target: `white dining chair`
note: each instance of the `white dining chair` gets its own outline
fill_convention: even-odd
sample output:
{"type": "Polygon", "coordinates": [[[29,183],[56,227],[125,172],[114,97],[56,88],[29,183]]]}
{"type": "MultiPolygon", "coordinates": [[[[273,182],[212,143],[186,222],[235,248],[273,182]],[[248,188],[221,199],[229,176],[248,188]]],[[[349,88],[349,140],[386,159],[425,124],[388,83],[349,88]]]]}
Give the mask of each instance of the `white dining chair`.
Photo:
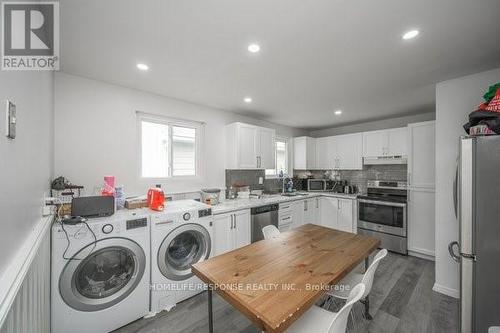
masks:
{"type": "Polygon", "coordinates": [[[268,240],[269,239],[279,238],[280,233],[279,229],[276,226],[272,225],[268,225],[262,228],[262,232],[264,236],[264,239],[268,240]]]}
{"type": "Polygon", "coordinates": [[[286,332],[289,333],[304,333],[308,332],[327,333],[343,333],[346,331],[348,316],[353,305],[360,300],[364,293],[365,289],[364,284],[360,283],[354,287],[349,294],[346,304],[336,313],[329,311],[317,306],[313,306],[294,323],[290,327],[286,332]]]}
{"type": "Polygon", "coordinates": [[[369,304],[368,295],[369,295],[373,285],[374,275],[376,271],[381,260],[387,256],[388,252],[386,249],[383,249],[378,252],[373,261],[366,271],[363,273],[351,272],[338,283],[329,291],[327,293],[328,296],[337,298],[342,299],[347,299],[349,296],[349,291],[351,287],[361,283],[365,284],[365,290],[361,301],[365,306],[365,317],[370,320],[373,319],[369,313],[369,304]]]}

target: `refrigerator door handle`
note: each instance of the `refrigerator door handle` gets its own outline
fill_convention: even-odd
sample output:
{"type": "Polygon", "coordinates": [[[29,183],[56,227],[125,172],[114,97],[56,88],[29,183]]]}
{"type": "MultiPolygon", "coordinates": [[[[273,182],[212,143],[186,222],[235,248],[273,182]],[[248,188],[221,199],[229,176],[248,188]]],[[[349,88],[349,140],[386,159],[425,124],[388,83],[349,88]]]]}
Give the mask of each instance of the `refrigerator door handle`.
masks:
{"type": "Polygon", "coordinates": [[[454,261],[459,262],[461,261],[460,248],[459,243],[456,241],[452,242],[448,245],[448,250],[450,255],[454,261]],[[455,247],[456,247],[458,251],[458,255],[455,251],[455,247]]]}
{"type": "Polygon", "coordinates": [[[454,209],[455,217],[458,218],[458,187],[459,167],[459,160],[457,159],[455,176],[453,184],[453,191],[454,209]]]}

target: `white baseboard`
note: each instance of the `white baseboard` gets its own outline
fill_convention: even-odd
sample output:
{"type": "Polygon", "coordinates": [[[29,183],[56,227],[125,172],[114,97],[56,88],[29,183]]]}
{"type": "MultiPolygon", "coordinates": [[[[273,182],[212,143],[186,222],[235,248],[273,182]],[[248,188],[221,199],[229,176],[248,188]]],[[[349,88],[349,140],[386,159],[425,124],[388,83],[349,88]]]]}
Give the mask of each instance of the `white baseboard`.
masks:
{"type": "Polygon", "coordinates": [[[432,254],[424,253],[412,250],[408,250],[408,255],[424,259],[431,261],[435,261],[435,256],[432,254]]]}
{"type": "Polygon", "coordinates": [[[435,291],[457,299],[460,298],[460,294],[459,290],[443,286],[439,284],[435,283],[432,289],[435,291]]]}

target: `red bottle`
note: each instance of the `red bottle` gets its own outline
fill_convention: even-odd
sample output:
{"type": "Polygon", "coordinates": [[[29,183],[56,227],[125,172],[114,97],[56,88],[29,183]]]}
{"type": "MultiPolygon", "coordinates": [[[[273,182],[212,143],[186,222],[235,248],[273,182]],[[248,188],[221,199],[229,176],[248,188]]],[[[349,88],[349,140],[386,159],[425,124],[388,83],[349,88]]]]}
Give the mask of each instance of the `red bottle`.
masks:
{"type": "Polygon", "coordinates": [[[165,202],[165,198],[163,190],[161,189],[159,185],[156,185],[158,186],[154,188],[150,188],[148,191],[147,198],[148,205],[150,209],[157,211],[162,211],[164,210],[165,202]]]}

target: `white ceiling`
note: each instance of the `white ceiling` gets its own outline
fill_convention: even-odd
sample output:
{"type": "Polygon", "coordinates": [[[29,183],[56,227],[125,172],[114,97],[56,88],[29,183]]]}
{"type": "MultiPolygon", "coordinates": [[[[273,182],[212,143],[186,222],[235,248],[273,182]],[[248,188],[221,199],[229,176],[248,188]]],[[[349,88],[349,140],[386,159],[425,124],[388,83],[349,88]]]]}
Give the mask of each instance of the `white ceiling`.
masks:
{"type": "Polygon", "coordinates": [[[304,128],[319,128],[432,110],[434,102],[434,83],[448,79],[500,66],[500,0],[309,0],[135,0],[62,0],[61,5],[62,71],[152,92],[196,103],[245,114],[289,126],[304,128]],[[420,29],[421,33],[415,40],[403,41],[400,35],[412,28],[420,29]],[[250,42],[258,42],[261,46],[261,53],[251,55],[246,49],[250,42]],[[148,73],[137,71],[136,62],[145,62],[151,67],[148,73]],[[251,96],[254,102],[247,106],[243,101],[244,96],[251,96]],[[339,108],[344,111],[341,116],[335,117],[332,111],[339,108]]]}

